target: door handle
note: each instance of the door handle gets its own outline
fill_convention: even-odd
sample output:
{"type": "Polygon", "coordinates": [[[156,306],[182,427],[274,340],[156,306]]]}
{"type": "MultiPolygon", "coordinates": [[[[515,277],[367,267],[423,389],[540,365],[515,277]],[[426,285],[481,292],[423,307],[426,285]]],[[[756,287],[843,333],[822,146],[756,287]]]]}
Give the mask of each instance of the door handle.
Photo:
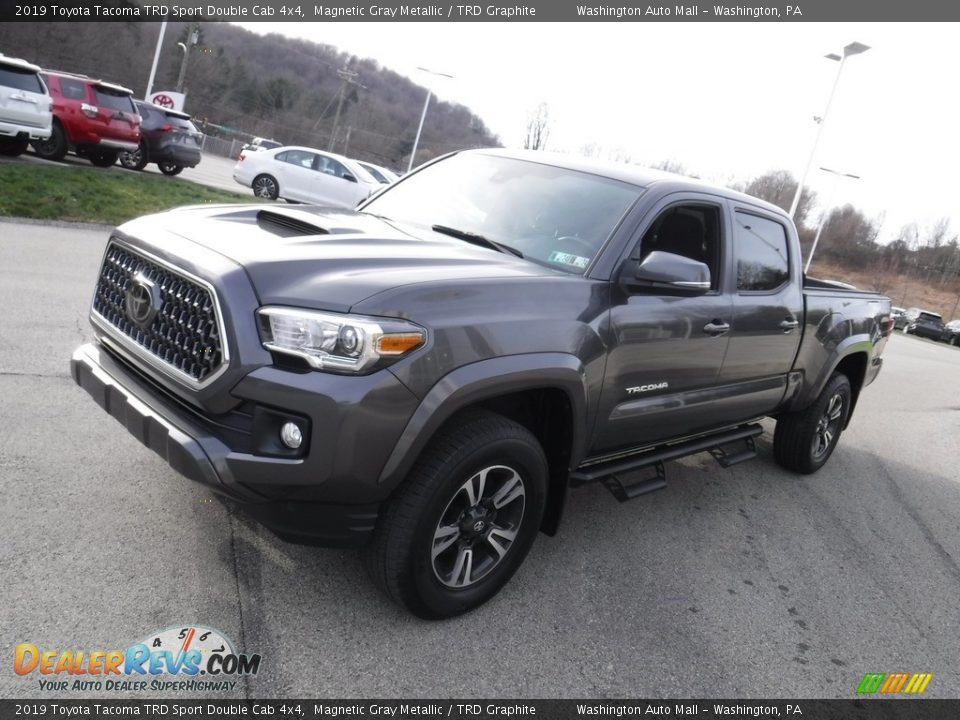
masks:
{"type": "Polygon", "coordinates": [[[706,324],[703,328],[703,332],[715,336],[723,334],[730,330],[730,325],[720,320],[716,319],[706,324]]]}
{"type": "Polygon", "coordinates": [[[780,323],[780,326],[786,334],[787,333],[798,327],[799,323],[795,318],[789,317],[780,323]]]}

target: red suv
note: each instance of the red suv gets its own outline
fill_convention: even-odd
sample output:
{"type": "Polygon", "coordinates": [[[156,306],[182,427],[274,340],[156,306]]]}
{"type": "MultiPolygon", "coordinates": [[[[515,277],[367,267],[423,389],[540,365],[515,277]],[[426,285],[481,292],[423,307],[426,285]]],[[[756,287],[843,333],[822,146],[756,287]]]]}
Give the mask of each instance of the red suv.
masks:
{"type": "Polygon", "coordinates": [[[79,156],[88,158],[95,166],[108,167],[116,162],[120,151],[137,151],[140,138],[141,119],[133,102],[132,90],[84,76],[44,70],[42,76],[46,83],[53,101],[53,124],[50,139],[33,141],[33,148],[38,155],[46,159],[61,160],[71,148],[79,156]]]}

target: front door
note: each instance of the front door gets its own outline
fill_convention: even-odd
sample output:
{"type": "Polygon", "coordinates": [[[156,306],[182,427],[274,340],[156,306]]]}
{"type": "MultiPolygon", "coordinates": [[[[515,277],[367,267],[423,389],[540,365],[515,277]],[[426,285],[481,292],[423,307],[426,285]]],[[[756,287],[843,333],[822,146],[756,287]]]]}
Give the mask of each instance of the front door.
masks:
{"type": "Polygon", "coordinates": [[[686,194],[667,197],[650,213],[624,271],[655,249],[670,252],[703,262],[710,268],[711,289],[703,294],[691,295],[633,288],[623,281],[612,284],[612,306],[609,318],[609,353],[598,415],[598,431],[591,454],[596,455],[694,433],[717,425],[717,419],[711,405],[715,384],[727,350],[732,300],[723,275],[727,227],[724,218],[727,206],[716,198],[686,194]]]}

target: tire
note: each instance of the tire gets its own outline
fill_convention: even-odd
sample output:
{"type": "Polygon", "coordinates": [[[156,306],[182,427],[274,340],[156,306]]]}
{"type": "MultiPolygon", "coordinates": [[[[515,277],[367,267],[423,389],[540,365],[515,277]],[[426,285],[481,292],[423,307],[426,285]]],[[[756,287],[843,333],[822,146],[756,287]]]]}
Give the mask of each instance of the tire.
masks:
{"type": "Polygon", "coordinates": [[[909,327],[908,325],[904,325],[902,329],[903,334],[909,334],[909,327]]]}
{"type": "Polygon", "coordinates": [[[485,412],[465,416],[434,437],[381,514],[371,543],[365,550],[365,563],[374,583],[392,599],[422,619],[438,619],[456,616],[479,606],[495,595],[518,569],[538,533],[546,501],[547,483],[547,462],[540,444],[526,428],[501,416],[485,412]]]}
{"type": "Polygon", "coordinates": [[[113,166],[118,161],[119,151],[91,151],[88,156],[89,161],[95,166],[105,168],[113,166]]]}
{"type": "Polygon", "coordinates": [[[43,140],[37,140],[33,141],[32,146],[36,154],[45,159],[59,161],[65,157],[68,149],[68,145],[65,133],[62,127],[58,121],[54,121],[52,125],[52,130],[50,138],[43,140]]]}
{"type": "Polygon", "coordinates": [[[252,185],[253,192],[256,197],[265,199],[276,200],[279,196],[279,186],[275,178],[267,174],[261,174],[254,178],[252,185]]]}
{"type": "Polygon", "coordinates": [[[803,474],[813,474],[826,463],[836,446],[850,412],[852,393],[849,379],[841,373],[834,373],[816,401],[806,409],[798,412],[782,414],[777,420],[774,437],[774,455],[777,462],[786,469],[803,474]]]}
{"type": "Polygon", "coordinates": [[[954,335],[952,339],[951,344],[957,347],[960,347],[960,335],[954,335]]]}
{"type": "Polygon", "coordinates": [[[29,144],[28,138],[17,136],[15,137],[0,137],[0,155],[11,157],[15,157],[20,155],[25,152],[29,144]]]}
{"type": "Polygon", "coordinates": [[[158,166],[160,170],[164,175],[173,176],[180,174],[184,168],[183,166],[170,162],[159,162],[158,166]]]}
{"type": "Polygon", "coordinates": [[[127,152],[125,151],[120,152],[118,157],[120,165],[124,168],[137,171],[141,171],[149,161],[149,153],[145,144],[141,141],[136,151],[127,152]]]}

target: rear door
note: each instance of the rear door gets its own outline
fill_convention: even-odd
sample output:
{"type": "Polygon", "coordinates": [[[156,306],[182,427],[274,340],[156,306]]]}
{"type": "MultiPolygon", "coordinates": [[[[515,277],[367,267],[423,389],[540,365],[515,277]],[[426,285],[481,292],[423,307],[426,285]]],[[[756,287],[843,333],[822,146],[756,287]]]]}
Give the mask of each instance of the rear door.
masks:
{"type": "Polygon", "coordinates": [[[629,255],[611,289],[609,352],[598,414],[598,427],[592,454],[601,454],[695,433],[726,423],[725,408],[715,394],[717,377],[727,351],[728,339],[725,327],[730,326],[732,302],[728,280],[725,276],[729,242],[725,200],[708,194],[674,193],[660,200],[645,216],[629,255]],[[653,250],[671,252],[706,263],[710,269],[712,288],[706,293],[693,295],[630,287],[624,278],[632,266],[653,250]]]}
{"type": "Polygon", "coordinates": [[[788,374],[793,366],[801,339],[804,308],[800,258],[795,255],[797,246],[794,231],[781,216],[750,206],[743,206],[733,203],[730,216],[732,227],[734,276],[733,314],[727,354],[718,380],[720,384],[735,386],[733,412],[739,421],[760,416],[775,409],[784,396],[788,374]]]}
{"type": "Polygon", "coordinates": [[[316,172],[313,170],[316,160],[316,153],[300,149],[289,149],[275,155],[275,167],[282,197],[305,202],[316,202],[313,191],[316,172]]]}
{"type": "Polygon", "coordinates": [[[0,61],[0,121],[39,129],[49,128],[50,122],[49,108],[50,100],[38,74],[34,71],[0,61]]]}

